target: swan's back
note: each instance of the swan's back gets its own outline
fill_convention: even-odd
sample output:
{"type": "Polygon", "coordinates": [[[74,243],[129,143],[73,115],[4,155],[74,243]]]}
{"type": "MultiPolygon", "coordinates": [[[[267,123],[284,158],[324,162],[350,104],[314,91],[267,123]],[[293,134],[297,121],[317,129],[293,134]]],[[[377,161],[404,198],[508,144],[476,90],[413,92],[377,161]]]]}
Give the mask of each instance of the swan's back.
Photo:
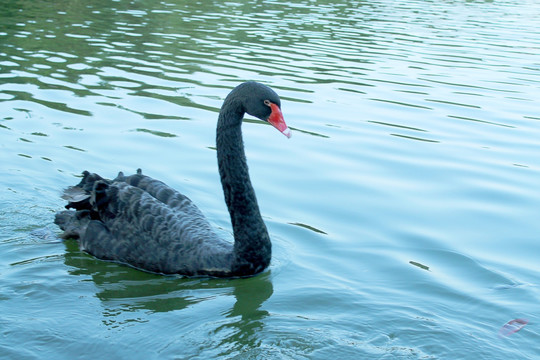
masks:
{"type": "Polygon", "coordinates": [[[58,214],[55,221],[65,232],[64,237],[79,236],[82,249],[99,258],[123,263],[149,271],[168,274],[177,273],[188,275],[206,275],[225,276],[231,271],[233,244],[219,238],[201,212],[190,199],[171,188],[162,182],[144,175],[139,170],[136,174],[126,177],[121,172],[115,180],[106,180],[95,174],[84,172],[84,178],[76,187],[66,190],[65,197],[70,201],[66,208],[73,208],[77,211],[64,211],[58,214]]]}

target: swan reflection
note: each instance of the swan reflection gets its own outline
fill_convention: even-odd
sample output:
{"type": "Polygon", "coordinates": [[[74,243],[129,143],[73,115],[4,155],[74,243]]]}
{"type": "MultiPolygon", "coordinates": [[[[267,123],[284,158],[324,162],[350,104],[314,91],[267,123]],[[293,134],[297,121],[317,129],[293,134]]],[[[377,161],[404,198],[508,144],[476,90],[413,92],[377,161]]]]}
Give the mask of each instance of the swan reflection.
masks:
{"type": "MultiPolygon", "coordinates": [[[[140,323],[152,322],[157,313],[170,313],[178,316],[179,326],[190,326],[181,322],[190,314],[190,308],[197,305],[206,306],[205,302],[218,301],[221,307],[232,298],[235,302],[226,310],[221,312],[221,319],[216,321],[216,317],[209,317],[209,322],[203,325],[220,345],[228,344],[227,348],[232,352],[248,346],[254,345],[260,341],[258,337],[265,324],[264,320],[269,314],[262,306],[273,295],[273,286],[271,280],[271,272],[267,271],[255,277],[231,279],[203,278],[187,278],[179,276],[164,276],[141,271],[122,265],[97,259],[81,251],[76,240],[66,240],[65,262],[71,275],[84,277],[91,280],[96,286],[96,296],[103,306],[102,315],[104,324],[112,329],[140,323]]],[[[196,322],[204,322],[205,319],[198,318],[196,322]]],[[[180,339],[186,333],[178,333],[180,339]]]]}

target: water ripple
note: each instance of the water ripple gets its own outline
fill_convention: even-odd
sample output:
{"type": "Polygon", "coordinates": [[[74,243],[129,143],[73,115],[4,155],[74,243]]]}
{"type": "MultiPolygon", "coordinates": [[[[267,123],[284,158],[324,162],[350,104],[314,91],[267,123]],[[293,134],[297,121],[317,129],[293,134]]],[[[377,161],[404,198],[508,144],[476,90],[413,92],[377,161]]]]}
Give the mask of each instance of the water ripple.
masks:
{"type": "Polygon", "coordinates": [[[0,2],[0,136],[3,195],[0,210],[5,226],[0,229],[0,262],[5,263],[1,287],[5,334],[0,347],[14,357],[68,358],[91,350],[93,357],[129,358],[134,348],[145,358],[174,357],[226,358],[248,356],[307,358],[538,358],[534,316],[538,301],[538,217],[540,60],[540,11],[535,1],[363,1],[333,2],[314,0],[224,2],[220,1],[134,1],[52,2],[23,0],[0,2]],[[243,127],[251,175],[275,248],[271,269],[260,277],[222,281],[158,277],[97,260],[80,252],[75,242],[49,244],[27,234],[50,225],[55,211],[63,208],[57,192],[74,182],[86,166],[108,176],[139,167],[188,194],[222,230],[231,235],[215,164],[215,120],[221,103],[232,87],[245,80],[257,80],[269,84],[281,95],[283,112],[295,136],[290,140],[274,137],[257,120],[247,119],[243,127]],[[531,318],[530,323],[507,341],[496,339],[497,331],[510,319],[531,318]],[[140,336],[154,331],[157,323],[163,331],[160,337],[140,336]]]}

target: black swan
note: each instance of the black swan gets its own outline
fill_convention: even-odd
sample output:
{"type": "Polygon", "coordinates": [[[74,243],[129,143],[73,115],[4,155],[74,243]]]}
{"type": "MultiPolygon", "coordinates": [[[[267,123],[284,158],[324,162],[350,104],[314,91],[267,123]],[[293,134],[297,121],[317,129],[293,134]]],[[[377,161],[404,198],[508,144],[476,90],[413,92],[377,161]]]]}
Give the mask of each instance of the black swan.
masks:
{"type": "Polygon", "coordinates": [[[142,270],[164,274],[179,274],[191,276],[238,277],[254,275],[262,271],[269,265],[271,258],[271,241],[259,210],[254,190],[250,181],[241,132],[242,120],[245,112],[270,123],[287,137],[291,136],[280,109],[280,98],[272,89],[259,83],[250,81],[240,84],[229,93],[223,104],[218,117],[216,140],[218,164],[225,200],[231,219],[234,237],[234,244],[219,237],[201,212],[190,199],[169,187],[162,182],[143,175],[140,168],[135,175],[125,176],[120,172],[114,180],[106,180],[98,175],[85,171],[79,184],[65,190],[63,198],[69,201],[67,209],[56,214],[55,222],[63,231],[62,238],[79,238],[81,249],[99,258],[129,265],[142,270]]]}

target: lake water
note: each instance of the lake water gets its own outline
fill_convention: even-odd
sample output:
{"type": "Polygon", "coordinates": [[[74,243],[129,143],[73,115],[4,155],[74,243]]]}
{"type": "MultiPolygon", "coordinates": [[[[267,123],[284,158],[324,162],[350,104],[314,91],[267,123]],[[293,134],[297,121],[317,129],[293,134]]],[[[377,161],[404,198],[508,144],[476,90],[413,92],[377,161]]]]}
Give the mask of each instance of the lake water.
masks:
{"type": "Polygon", "coordinates": [[[314,0],[224,2],[220,1],[62,1],[23,0],[0,2],[0,359],[540,359],[540,4],[536,1],[366,1],[330,2],[314,0]],[[98,260],[80,251],[75,240],[60,241],[53,217],[65,205],[60,190],[78,182],[78,175],[85,169],[113,178],[119,170],[131,173],[138,167],[189,196],[227,237],[231,232],[218,175],[214,145],[217,114],[224,98],[233,87],[245,80],[256,80],[272,86],[281,96],[284,116],[293,132],[291,140],[260,122],[247,118],[243,130],[251,176],[275,250],[269,270],[254,278],[227,280],[159,276],[98,260]],[[504,333],[504,325],[515,318],[529,321],[518,332],[504,333]]]}

